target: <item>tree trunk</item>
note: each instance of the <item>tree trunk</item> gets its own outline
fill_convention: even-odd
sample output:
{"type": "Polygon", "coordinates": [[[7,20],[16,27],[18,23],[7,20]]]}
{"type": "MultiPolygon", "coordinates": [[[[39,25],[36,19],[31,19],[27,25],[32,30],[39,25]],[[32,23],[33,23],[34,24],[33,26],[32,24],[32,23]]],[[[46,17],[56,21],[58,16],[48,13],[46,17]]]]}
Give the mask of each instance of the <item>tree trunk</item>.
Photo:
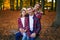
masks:
{"type": "Polygon", "coordinates": [[[2,5],[4,0],[0,0],[0,10],[2,10],[2,5]]]}
{"type": "Polygon", "coordinates": [[[56,8],[57,0],[55,0],[55,10],[56,12],[56,8]]]}
{"type": "Polygon", "coordinates": [[[42,4],[41,2],[43,14],[46,14],[44,13],[44,9],[45,1],[44,0],[41,0],[42,4]]]}
{"type": "Polygon", "coordinates": [[[33,8],[36,2],[36,0],[32,1],[34,2],[33,4],[33,8]]]}
{"type": "Polygon", "coordinates": [[[14,10],[14,0],[10,0],[10,6],[11,10],[14,10]]]}
{"type": "Polygon", "coordinates": [[[15,1],[17,1],[16,10],[18,10],[18,0],[15,1]]]}
{"type": "Polygon", "coordinates": [[[23,2],[24,1],[20,0],[20,11],[22,8],[23,2]]]}
{"type": "Polygon", "coordinates": [[[40,0],[37,1],[40,3],[40,0]]]}
{"type": "Polygon", "coordinates": [[[30,6],[32,6],[32,0],[30,0],[30,6]]]}
{"type": "Polygon", "coordinates": [[[53,9],[53,0],[52,0],[51,9],[52,11],[53,9]]]}
{"type": "Polygon", "coordinates": [[[60,0],[57,0],[57,4],[56,11],[56,19],[54,23],[53,23],[51,27],[56,27],[57,29],[60,25],[60,0]]]}

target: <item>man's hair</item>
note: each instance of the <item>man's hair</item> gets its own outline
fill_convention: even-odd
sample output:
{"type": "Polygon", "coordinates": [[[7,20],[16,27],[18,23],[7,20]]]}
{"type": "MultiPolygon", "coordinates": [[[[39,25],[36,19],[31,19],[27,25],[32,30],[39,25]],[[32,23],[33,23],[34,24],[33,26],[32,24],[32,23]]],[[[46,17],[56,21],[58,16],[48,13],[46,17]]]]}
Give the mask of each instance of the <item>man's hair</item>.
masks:
{"type": "Polygon", "coordinates": [[[27,9],[29,8],[33,9],[33,7],[32,6],[28,6],[27,9]]]}

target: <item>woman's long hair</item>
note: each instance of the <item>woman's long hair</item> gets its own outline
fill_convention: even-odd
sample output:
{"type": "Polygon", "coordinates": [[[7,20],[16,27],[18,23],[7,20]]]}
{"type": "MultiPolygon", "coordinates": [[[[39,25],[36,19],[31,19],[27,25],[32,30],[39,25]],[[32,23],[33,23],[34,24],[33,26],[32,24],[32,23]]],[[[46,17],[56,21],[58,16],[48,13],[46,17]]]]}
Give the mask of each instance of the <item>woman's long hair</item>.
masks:
{"type": "Polygon", "coordinates": [[[22,8],[20,12],[20,17],[22,17],[22,11],[25,11],[26,13],[26,8],[22,8]]]}

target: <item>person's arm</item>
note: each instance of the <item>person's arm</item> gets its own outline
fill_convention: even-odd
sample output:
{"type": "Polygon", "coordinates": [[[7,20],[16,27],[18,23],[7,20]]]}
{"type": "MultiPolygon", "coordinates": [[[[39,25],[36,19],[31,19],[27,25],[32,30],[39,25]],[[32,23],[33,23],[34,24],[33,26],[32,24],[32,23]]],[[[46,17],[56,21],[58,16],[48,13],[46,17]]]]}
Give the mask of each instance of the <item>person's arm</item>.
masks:
{"type": "Polygon", "coordinates": [[[24,30],[22,26],[21,25],[21,21],[19,17],[18,20],[18,29],[22,34],[24,31],[24,30]]]}
{"type": "Polygon", "coordinates": [[[37,20],[36,25],[36,31],[35,29],[34,33],[31,34],[31,37],[36,37],[36,33],[37,35],[41,29],[40,22],[41,21],[37,20]]]}
{"type": "Polygon", "coordinates": [[[36,27],[35,33],[38,34],[40,32],[38,31],[42,31],[41,30],[40,20],[37,20],[36,27]]]}
{"type": "Polygon", "coordinates": [[[29,26],[28,28],[29,24],[28,20],[29,22],[28,17],[25,17],[25,30],[28,31],[29,30],[29,26]]]}
{"type": "Polygon", "coordinates": [[[19,17],[18,19],[18,29],[22,28],[21,25],[21,21],[19,17]]]}
{"type": "Polygon", "coordinates": [[[39,19],[41,19],[43,14],[43,12],[38,12],[39,15],[38,16],[39,19]]]}

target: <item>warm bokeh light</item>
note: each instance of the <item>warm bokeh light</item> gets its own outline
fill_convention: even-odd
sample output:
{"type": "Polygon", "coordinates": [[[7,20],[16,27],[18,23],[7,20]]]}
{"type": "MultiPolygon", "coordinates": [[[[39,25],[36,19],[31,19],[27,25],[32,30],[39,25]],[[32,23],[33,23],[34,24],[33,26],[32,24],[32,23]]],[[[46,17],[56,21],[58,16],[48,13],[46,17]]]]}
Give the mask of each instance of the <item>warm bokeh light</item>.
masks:
{"type": "Polygon", "coordinates": [[[4,10],[9,9],[10,9],[10,0],[4,0],[4,10]]]}
{"type": "MultiPolygon", "coordinates": [[[[4,4],[3,2],[4,6],[3,4],[2,7],[3,9],[3,5],[4,7],[3,11],[4,10],[12,8],[10,6],[10,0],[4,0],[4,4]]],[[[18,0],[14,0],[14,4],[13,7],[14,5],[14,10],[16,10],[17,6],[19,7],[18,8],[22,7],[21,6],[20,3],[20,0],[18,0]],[[17,1],[18,1],[18,5],[17,4],[17,1]]],[[[30,0],[23,0],[22,8],[23,7],[28,7],[30,4],[30,0]]],[[[52,0],[44,0],[46,1],[45,6],[50,6],[51,7],[52,0]]],[[[52,1],[54,2],[53,5],[54,3],[53,7],[55,7],[55,0],[52,1]]],[[[34,5],[34,1],[33,0],[32,5],[34,5]]],[[[41,4],[41,0],[40,0],[40,4],[41,4]]],[[[37,0],[36,1],[37,3],[37,0]]]]}

